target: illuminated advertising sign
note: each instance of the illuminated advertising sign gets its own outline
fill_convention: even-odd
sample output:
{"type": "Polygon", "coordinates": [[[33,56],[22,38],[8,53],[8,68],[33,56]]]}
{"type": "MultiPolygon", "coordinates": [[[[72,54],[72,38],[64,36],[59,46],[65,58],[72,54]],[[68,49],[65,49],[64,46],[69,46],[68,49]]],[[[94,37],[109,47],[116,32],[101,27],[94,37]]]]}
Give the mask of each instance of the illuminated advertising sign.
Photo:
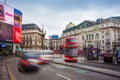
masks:
{"type": "Polygon", "coordinates": [[[0,41],[8,41],[12,42],[13,40],[12,41],[13,33],[13,25],[8,24],[1,22],[0,23],[0,41]]]}
{"type": "Polygon", "coordinates": [[[1,2],[0,3],[0,41],[8,41],[17,43],[21,43],[22,41],[22,12],[20,12],[20,11],[5,4],[1,2]]]}
{"type": "Polygon", "coordinates": [[[14,9],[14,26],[22,28],[22,12],[16,9],[14,9]]]}
{"type": "Polygon", "coordinates": [[[52,38],[53,40],[58,39],[58,35],[52,35],[52,38]]]}
{"type": "Polygon", "coordinates": [[[11,7],[4,4],[0,2],[0,22],[2,22],[13,25],[14,15],[14,8],[11,7]]]}
{"type": "Polygon", "coordinates": [[[14,36],[13,41],[13,42],[17,43],[21,43],[22,41],[22,28],[16,27],[14,27],[13,38],[14,36]]]}
{"type": "Polygon", "coordinates": [[[14,28],[13,37],[13,42],[17,43],[21,43],[22,41],[22,12],[18,11],[20,10],[14,9],[14,25],[13,30],[14,28]]]}

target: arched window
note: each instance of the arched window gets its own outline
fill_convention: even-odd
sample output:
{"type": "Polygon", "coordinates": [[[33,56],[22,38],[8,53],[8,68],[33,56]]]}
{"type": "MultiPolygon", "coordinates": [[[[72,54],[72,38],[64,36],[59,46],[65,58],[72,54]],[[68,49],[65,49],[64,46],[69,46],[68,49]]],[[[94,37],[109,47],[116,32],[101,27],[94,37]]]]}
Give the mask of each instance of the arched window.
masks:
{"type": "Polygon", "coordinates": [[[99,39],[100,37],[98,33],[96,33],[95,38],[95,39],[99,39]]]}
{"type": "Polygon", "coordinates": [[[86,40],[88,40],[88,35],[86,35],[86,40]]]}
{"type": "Polygon", "coordinates": [[[92,39],[94,39],[94,34],[92,34],[92,39]]]}
{"type": "Polygon", "coordinates": [[[82,36],[82,40],[84,41],[84,36],[82,36]]]}
{"type": "Polygon", "coordinates": [[[91,34],[89,34],[89,40],[91,40],[91,34]]]}

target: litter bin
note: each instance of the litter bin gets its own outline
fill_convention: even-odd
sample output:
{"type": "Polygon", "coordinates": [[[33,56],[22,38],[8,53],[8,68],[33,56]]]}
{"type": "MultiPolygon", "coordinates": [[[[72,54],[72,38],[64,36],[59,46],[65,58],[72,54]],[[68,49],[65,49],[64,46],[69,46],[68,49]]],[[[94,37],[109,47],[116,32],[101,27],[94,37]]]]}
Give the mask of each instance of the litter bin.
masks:
{"type": "Polygon", "coordinates": [[[112,63],[113,61],[113,57],[109,56],[104,56],[104,62],[107,63],[112,63]]]}
{"type": "Polygon", "coordinates": [[[94,58],[93,53],[88,53],[87,56],[87,60],[94,60],[94,58]]]}
{"type": "Polygon", "coordinates": [[[107,63],[112,63],[113,61],[113,57],[112,53],[108,53],[110,52],[104,54],[104,62],[107,63]]]}
{"type": "Polygon", "coordinates": [[[120,64],[120,51],[117,51],[117,63],[120,64]]]}

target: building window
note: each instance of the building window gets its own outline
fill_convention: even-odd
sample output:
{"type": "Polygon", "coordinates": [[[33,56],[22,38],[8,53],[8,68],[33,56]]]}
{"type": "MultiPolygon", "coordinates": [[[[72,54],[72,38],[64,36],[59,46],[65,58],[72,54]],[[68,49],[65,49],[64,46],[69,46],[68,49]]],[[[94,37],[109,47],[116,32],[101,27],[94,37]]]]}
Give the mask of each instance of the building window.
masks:
{"type": "Polygon", "coordinates": [[[119,24],[117,24],[117,27],[119,27],[119,24]]]}
{"type": "Polygon", "coordinates": [[[104,28],[104,24],[102,24],[102,28],[104,28]]]}
{"type": "Polygon", "coordinates": [[[84,41],[84,36],[82,36],[82,40],[84,41]]]}
{"type": "Polygon", "coordinates": [[[106,27],[108,27],[108,23],[106,23],[106,27]]]}
{"type": "Polygon", "coordinates": [[[116,33],[116,29],[115,28],[114,33],[116,33]]]}
{"type": "Polygon", "coordinates": [[[27,43],[26,45],[28,45],[28,40],[27,43]]]}
{"type": "Polygon", "coordinates": [[[25,36],[28,38],[28,35],[25,36]]]}
{"type": "Polygon", "coordinates": [[[104,34],[104,31],[101,32],[104,34]]]}
{"type": "Polygon", "coordinates": [[[24,35],[22,35],[22,38],[24,38],[24,35]]]}
{"type": "Polygon", "coordinates": [[[95,39],[99,39],[100,38],[98,32],[95,36],[95,39]]]}
{"type": "Polygon", "coordinates": [[[88,40],[88,35],[86,35],[86,40],[88,40]]]}
{"type": "Polygon", "coordinates": [[[35,45],[37,45],[37,41],[35,41],[35,45]]]}
{"type": "Polygon", "coordinates": [[[104,35],[102,35],[102,38],[104,38],[104,35]]]}
{"type": "Polygon", "coordinates": [[[115,28],[115,24],[114,22],[114,26],[115,28]]]}
{"type": "Polygon", "coordinates": [[[30,41],[30,45],[32,45],[32,41],[30,41]]]}
{"type": "Polygon", "coordinates": [[[94,35],[92,33],[92,39],[94,39],[94,35]]]}
{"type": "Polygon", "coordinates": [[[116,34],[114,34],[115,39],[116,38],[116,34]]]}
{"type": "Polygon", "coordinates": [[[103,39],[102,44],[104,44],[104,40],[103,39]]]}
{"type": "Polygon", "coordinates": [[[91,35],[89,35],[89,40],[91,40],[91,35]]]}

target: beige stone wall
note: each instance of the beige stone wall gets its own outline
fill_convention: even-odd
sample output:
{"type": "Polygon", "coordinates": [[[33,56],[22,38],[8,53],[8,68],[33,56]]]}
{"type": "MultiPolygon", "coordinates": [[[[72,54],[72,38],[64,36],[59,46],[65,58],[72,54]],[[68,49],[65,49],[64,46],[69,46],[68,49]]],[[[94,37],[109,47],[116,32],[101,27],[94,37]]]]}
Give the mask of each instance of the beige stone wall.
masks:
{"type": "Polygon", "coordinates": [[[43,37],[42,36],[42,32],[41,32],[38,30],[26,30],[22,32],[22,36],[24,44],[22,45],[24,46],[23,49],[34,49],[41,50],[42,48],[42,41],[43,37]]]}
{"type": "Polygon", "coordinates": [[[78,38],[78,42],[81,47],[81,49],[86,45],[87,47],[90,43],[91,44],[96,47],[97,47],[97,43],[98,45],[98,47],[103,50],[111,49],[111,50],[113,49],[112,42],[115,42],[116,39],[117,41],[120,37],[120,22],[119,22],[107,21],[109,22],[104,22],[104,23],[94,26],[86,28],[78,29],[76,30],[78,31],[74,31],[68,32],[64,34],[62,34],[62,41],[63,41],[65,37],[69,36],[73,36],[77,38],[78,38]],[[86,36],[86,35],[90,35],[92,34],[94,35],[94,39],[88,39],[87,41],[86,36]],[[99,37],[97,40],[95,37],[97,33],[99,36],[99,37]],[[86,39],[82,40],[82,36],[86,37],[84,38],[86,39]],[[116,33],[115,31],[116,29],[116,33]]]}

